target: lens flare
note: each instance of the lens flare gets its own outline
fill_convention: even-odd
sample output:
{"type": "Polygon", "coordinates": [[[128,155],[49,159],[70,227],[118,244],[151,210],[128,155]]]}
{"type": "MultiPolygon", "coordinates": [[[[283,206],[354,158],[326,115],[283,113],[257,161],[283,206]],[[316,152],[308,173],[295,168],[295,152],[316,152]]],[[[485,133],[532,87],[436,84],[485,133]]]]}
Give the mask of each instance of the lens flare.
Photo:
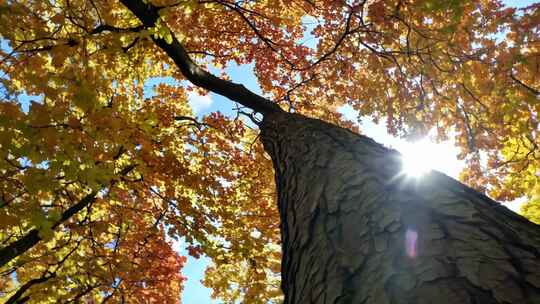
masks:
{"type": "Polygon", "coordinates": [[[405,236],[405,247],[406,253],[409,258],[415,258],[417,255],[417,248],[418,232],[413,229],[408,228],[406,231],[405,236]]]}

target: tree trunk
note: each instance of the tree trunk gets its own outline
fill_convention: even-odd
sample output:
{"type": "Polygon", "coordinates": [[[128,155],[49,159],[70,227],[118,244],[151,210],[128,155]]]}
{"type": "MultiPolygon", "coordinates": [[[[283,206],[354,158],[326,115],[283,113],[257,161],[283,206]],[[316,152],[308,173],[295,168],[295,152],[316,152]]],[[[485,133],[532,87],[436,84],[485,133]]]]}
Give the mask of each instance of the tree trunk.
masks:
{"type": "Polygon", "coordinates": [[[387,149],[370,139],[324,122],[293,114],[276,112],[267,114],[261,126],[263,144],[273,160],[278,188],[283,250],[282,271],[282,287],[285,294],[285,303],[518,303],[540,303],[540,226],[532,223],[485,196],[438,172],[434,172],[415,180],[399,174],[401,165],[398,152],[387,149]]]}

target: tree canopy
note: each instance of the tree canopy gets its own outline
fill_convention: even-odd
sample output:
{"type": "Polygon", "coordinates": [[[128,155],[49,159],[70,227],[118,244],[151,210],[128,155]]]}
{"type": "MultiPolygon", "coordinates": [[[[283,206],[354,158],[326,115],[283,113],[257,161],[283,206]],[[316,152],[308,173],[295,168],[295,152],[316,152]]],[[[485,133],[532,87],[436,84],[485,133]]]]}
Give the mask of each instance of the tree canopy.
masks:
{"type": "Polygon", "coordinates": [[[257,114],[279,107],[356,130],[354,122],[346,121],[336,109],[348,104],[362,116],[386,122],[389,132],[397,136],[420,137],[435,129],[439,140],[454,139],[468,165],[461,179],[501,201],[528,195],[531,200],[524,213],[539,222],[539,170],[540,52],[540,3],[519,9],[507,8],[498,0],[467,1],[405,0],[337,1],[129,0],[0,1],[0,236],[1,248],[0,299],[10,301],[26,299],[31,303],[67,303],[82,300],[146,303],[177,303],[184,278],[179,274],[186,259],[171,248],[171,239],[184,239],[192,256],[207,255],[212,261],[204,281],[224,302],[278,302],[280,265],[279,225],[271,163],[257,137],[257,114]],[[190,108],[187,95],[194,90],[204,95],[211,91],[237,101],[235,118],[216,112],[198,118],[190,108]],[[262,91],[261,97],[230,81],[225,68],[234,64],[252,66],[262,91]],[[148,93],[149,81],[163,80],[148,93]],[[221,71],[218,78],[207,71],[221,71]]]}

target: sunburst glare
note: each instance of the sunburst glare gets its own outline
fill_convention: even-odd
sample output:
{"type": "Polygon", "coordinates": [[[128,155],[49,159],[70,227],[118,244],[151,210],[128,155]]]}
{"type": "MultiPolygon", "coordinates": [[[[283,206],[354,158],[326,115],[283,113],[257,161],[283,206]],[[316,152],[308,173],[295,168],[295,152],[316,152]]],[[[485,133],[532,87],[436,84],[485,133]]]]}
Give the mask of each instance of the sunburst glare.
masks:
{"type": "Polygon", "coordinates": [[[431,142],[427,138],[414,142],[408,142],[402,145],[398,148],[402,155],[402,173],[412,177],[418,178],[427,173],[438,166],[437,162],[441,162],[441,146],[431,142]]]}

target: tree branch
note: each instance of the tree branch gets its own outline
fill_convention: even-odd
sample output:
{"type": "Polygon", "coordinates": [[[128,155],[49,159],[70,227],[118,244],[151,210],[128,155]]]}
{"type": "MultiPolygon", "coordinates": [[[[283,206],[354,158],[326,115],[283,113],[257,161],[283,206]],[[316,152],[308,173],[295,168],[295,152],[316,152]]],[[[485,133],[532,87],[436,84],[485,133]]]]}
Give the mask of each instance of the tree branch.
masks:
{"type": "Polygon", "coordinates": [[[48,275],[44,275],[39,278],[33,279],[27,282],[18,289],[16,293],[11,296],[4,304],[8,304],[23,303],[22,299],[20,299],[23,294],[31,287],[34,285],[38,284],[43,283],[56,276],[56,275],[57,274],[53,273],[48,275]]]}
{"type": "MultiPolygon", "coordinates": [[[[13,259],[24,253],[38,243],[42,239],[39,235],[39,230],[35,228],[29,232],[21,238],[5,247],[0,250],[0,267],[2,267],[13,259]]],[[[94,202],[96,199],[97,192],[94,191],[83,198],[77,203],[69,208],[64,212],[62,214],[61,219],[56,222],[52,227],[52,229],[56,228],[62,223],[81,210],[88,205],[94,202]]]]}
{"type": "Polygon", "coordinates": [[[517,83],[519,84],[533,94],[533,95],[540,96],[540,91],[537,90],[532,87],[527,85],[521,81],[517,78],[515,76],[511,71],[510,75],[513,80],[517,83]]]}
{"type": "Polygon", "coordinates": [[[130,28],[120,28],[106,24],[100,24],[89,33],[92,34],[97,34],[108,31],[108,32],[119,33],[132,33],[139,32],[143,30],[143,26],[139,26],[130,28]]]}
{"type": "MultiPolygon", "coordinates": [[[[21,238],[5,247],[0,250],[0,268],[2,267],[13,259],[24,253],[43,239],[39,235],[39,230],[35,228],[31,230],[21,238]]],[[[83,209],[94,202],[97,198],[97,191],[93,191],[84,197],[78,202],[63,212],[60,219],[55,222],[50,229],[54,229],[83,209]]],[[[126,175],[136,167],[132,165],[123,169],[119,174],[121,176],[126,175]]],[[[111,181],[110,186],[114,185],[115,181],[111,181]]]]}
{"type": "MultiPolygon", "coordinates": [[[[272,112],[283,111],[277,104],[263,97],[252,92],[242,85],[221,79],[211,74],[200,67],[196,63],[192,61],[184,47],[180,43],[173,35],[171,44],[167,43],[163,38],[152,37],[153,41],[172,59],[185,77],[195,85],[226,97],[264,115],[272,112]]],[[[154,27],[159,18],[158,8],[150,4],[146,4],[141,0],[120,0],[143,24],[147,28],[154,27]]]]}

